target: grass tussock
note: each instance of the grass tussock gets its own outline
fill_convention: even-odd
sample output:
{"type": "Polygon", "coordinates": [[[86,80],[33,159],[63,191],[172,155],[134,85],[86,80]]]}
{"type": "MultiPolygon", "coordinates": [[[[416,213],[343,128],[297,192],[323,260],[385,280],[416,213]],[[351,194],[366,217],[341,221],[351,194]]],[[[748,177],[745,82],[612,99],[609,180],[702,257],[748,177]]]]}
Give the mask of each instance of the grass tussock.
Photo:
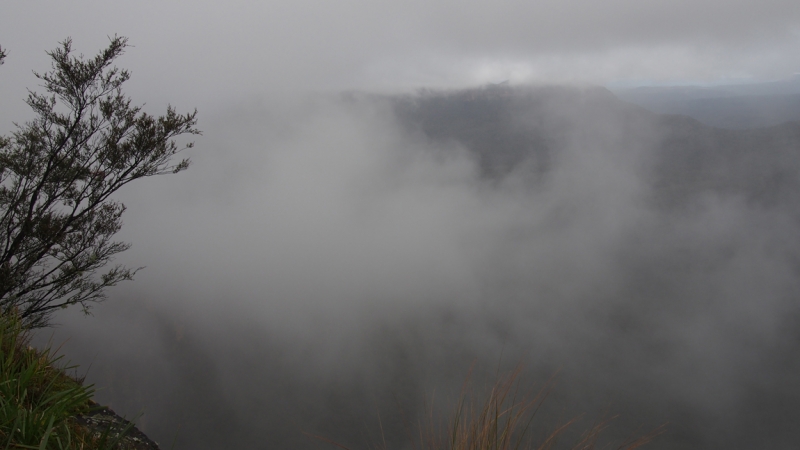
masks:
{"type": "Polygon", "coordinates": [[[15,315],[0,315],[0,449],[71,450],[109,450],[118,448],[119,433],[112,437],[109,433],[86,429],[77,422],[77,416],[89,413],[95,404],[90,400],[94,391],[92,386],[85,386],[82,381],[66,374],[72,367],[59,368],[62,359],[48,348],[40,351],[29,346],[29,334],[15,315]]]}
{"type": "MultiPolygon", "coordinates": [[[[414,450],[554,450],[558,449],[579,450],[613,449],[622,450],[634,450],[647,444],[664,431],[663,426],[643,436],[630,439],[618,445],[599,445],[601,436],[615,417],[598,422],[582,433],[566,442],[566,432],[578,425],[580,416],[568,421],[543,434],[539,431],[535,437],[533,426],[540,408],[552,388],[552,379],[537,391],[524,390],[520,383],[521,365],[505,376],[500,376],[481,401],[477,397],[468,376],[457,402],[449,418],[443,422],[437,420],[432,407],[428,409],[429,415],[413,427],[406,423],[406,428],[414,450]],[[416,432],[412,433],[412,428],[416,428],[416,432]]],[[[309,436],[345,450],[349,448],[331,439],[314,435],[309,436]]],[[[376,450],[390,450],[384,441],[376,450]]]]}

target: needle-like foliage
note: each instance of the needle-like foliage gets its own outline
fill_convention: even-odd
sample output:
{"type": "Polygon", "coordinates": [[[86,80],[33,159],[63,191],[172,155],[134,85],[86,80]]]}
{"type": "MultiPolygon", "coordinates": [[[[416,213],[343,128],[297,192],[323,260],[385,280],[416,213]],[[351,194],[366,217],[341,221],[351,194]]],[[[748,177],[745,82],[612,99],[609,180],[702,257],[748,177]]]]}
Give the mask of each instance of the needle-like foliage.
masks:
{"type": "Polygon", "coordinates": [[[181,116],[170,106],[163,116],[155,117],[143,112],[120,89],[130,74],[111,65],[127,46],[127,38],[111,37],[109,46],[92,59],[72,55],[72,41],[67,39],[51,52],[52,70],[35,76],[42,82],[45,94],[30,91],[26,102],[34,111],[36,118],[17,127],[10,137],[0,137],[0,313],[16,312],[27,327],[45,327],[54,309],[80,304],[86,312],[91,303],[105,299],[104,289],[133,277],[135,271],[118,265],[102,271],[116,254],[126,250],[130,245],[111,239],[120,228],[124,205],[111,199],[112,193],[133,180],[154,175],[180,172],[189,166],[188,158],[173,164],[172,157],[192,143],[179,147],[174,138],[186,134],[200,134],[196,127],[196,111],[181,116]]]}

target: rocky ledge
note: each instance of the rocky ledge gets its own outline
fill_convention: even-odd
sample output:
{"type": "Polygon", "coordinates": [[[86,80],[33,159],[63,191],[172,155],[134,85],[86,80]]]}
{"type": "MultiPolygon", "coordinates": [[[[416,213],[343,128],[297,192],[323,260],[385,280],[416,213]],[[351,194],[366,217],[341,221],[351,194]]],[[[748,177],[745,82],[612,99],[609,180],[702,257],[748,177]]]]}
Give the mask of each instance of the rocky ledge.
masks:
{"type": "Polygon", "coordinates": [[[115,448],[121,450],[160,450],[158,444],[150,439],[133,425],[133,423],[119,416],[112,410],[106,407],[93,403],[91,412],[87,414],[78,416],[76,418],[78,424],[85,427],[91,431],[96,437],[107,436],[108,441],[112,441],[118,440],[118,444],[115,448]]]}

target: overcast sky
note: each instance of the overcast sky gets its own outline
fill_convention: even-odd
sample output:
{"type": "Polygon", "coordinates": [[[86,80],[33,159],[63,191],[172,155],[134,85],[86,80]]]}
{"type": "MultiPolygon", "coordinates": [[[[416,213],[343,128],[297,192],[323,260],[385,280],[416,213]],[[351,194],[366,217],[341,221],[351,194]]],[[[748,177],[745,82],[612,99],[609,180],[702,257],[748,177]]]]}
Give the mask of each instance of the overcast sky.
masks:
{"type": "Polygon", "coordinates": [[[127,91],[150,104],[206,105],[206,101],[238,100],[274,90],[411,89],[423,86],[464,86],[490,82],[571,81],[598,83],[631,83],[718,82],[785,78],[800,70],[800,2],[792,0],[677,0],[667,1],[611,0],[601,2],[589,0],[496,0],[377,1],[355,0],[325,1],[299,0],[251,1],[145,1],[129,2],[89,0],[51,1],[9,1],[0,6],[0,44],[10,53],[0,74],[0,94],[4,100],[20,98],[25,88],[34,85],[30,70],[46,71],[48,62],[43,52],[70,35],[74,40],[76,49],[90,56],[106,43],[108,34],[127,35],[133,47],[119,64],[134,72],[127,91]]]}

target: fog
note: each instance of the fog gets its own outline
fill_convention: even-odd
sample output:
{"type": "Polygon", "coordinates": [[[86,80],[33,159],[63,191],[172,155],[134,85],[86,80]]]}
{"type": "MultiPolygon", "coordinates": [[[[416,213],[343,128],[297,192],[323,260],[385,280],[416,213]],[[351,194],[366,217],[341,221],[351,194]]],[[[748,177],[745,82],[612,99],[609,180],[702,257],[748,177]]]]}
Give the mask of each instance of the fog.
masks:
{"type": "MultiPolygon", "coordinates": [[[[696,170],[712,170],[697,186],[690,170],[680,171],[678,192],[667,186],[685,157],[660,147],[675,130],[657,116],[623,103],[601,88],[495,88],[389,97],[356,94],[265,99],[209,115],[189,172],[133,184],[118,196],[128,207],[120,238],[135,245],[117,260],[133,267],[146,265],[134,281],[115,287],[89,318],[70,310],[55,319],[61,326],[38,337],[64,343],[62,350],[100,389],[96,398],[130,417],[144,411],[139,426],[164,446],[179,448],[327,448],[301,432],[320,434],[356,448],[366,448],[383,436],[393,449],[410,445],[404,421],[415,423],[435,396],[438,407],[447,410],[474,363],[477,387],[522,361],[526,386],[539,386],[556,373],[557,385],[537,426],[545,428],[586,413],[575,433],[606,416],[621,414],[604,438],[614,442],[669,422],[667,433],[651,448],[790,447],[798,435],[791,425],[800,405],[793,354],[797,351],[798,209],[781,192],[797,182],[778,183],[770,196],[752,196],[756,189],[732,191],[718,180],[736,172],[743,162],[731,156],[723,165],[691,163],[696,170]],[[439,136],[429,123],[421,126],[408,118],[425,117],[424,105],[452,102],[460,95],[519,99],[530,108],[513,119],[515,126],[534,127],[547,145],[497,169],[488,165],[478,146],[439,136]]],[[[796,147],[765,147],[762,166],[797,172],[796,147]],[[788,160],[774,166],[784,148],[788,160]]],[[[703,145],[709,158],[728,149],[710,140],[703,145]]],[[[744,163],[756,182],[763,175],[744,163]]],[[[702,141],[704,127],[689,134],[702,141]]],[[[504,159],[500,148],[490,158],[504,159]]]]}
{"type": "Polygon", "coordinates": [[[72,36],[76,52],[91,56],[115,34],[129,37],[131,45],[117,63],[133,73],[124,91],[153,115],[173,104],[180,113],[198,106],[200,135],[187,172],[139,180],[117,193],[127,209],[119,239],[133,245],[115,261],[140,270],[133,281],[115,286],[88,317],[71,308],[53,317],[58,325],[35,336],[38,346],[51,342],[98,388],[96,400],[131,418],[165,449],[331,448],[303,433],[326,436],[356,450],[386,441],[393,450],[411,448],[406,423],[417,423],[431,408],[445,416],[470,372],[478,393],[500,373],[523,364],[522,384],[535,390],[555,376],[556,384],[535,424],[536,434],[583,414],[563,443],[603,418],[617,416],[602,441],[617,442],[667,424],[666,431],[650,448],[794,448],[800,437],[798,285],[800,281],[800,164],[796,96],[797,79],[735,88],[730,86],[787,79],[800,69],[800,4],[795,1],[554,2],[308,2],[81,2],[18,2],[0,5],[0,44],[9,54],[0,70],[0,133],[32,117],[22,99],[49,65],[45,51],[72,36]],[[651,111],[623,102],[601,86],[612,86],[620,97],[650,107],[651,111]],[[650,111],[693,115],[699,121],[650,111]]]}
{"type": "MultiPolygon", "coordinates": [[[[530,2],[518,0],[492,2],[440,0],[373,3],[361,0],[326,2],[278,0],[266,3],[241,0],[225,2],[189,1],[123,3],[85,0],[66,3],[51,0],[32,3],[11,1],[0,9],[0,44],[10,52],[0,76],[0,96],[19,111],[25,88],[33,86],[30,70],[45,71],[48,66],[44,52],[68,36],[74,39],[77,51],[90,55],[107,43],[107,36],[128,36],[134,46],[120,63],[135,74],[126,89],[139,101],[159,109],[168,103],[187,108],[196,106],[207,113],[213,105],[250,98],[254,95],[289,91],[359,89],[398,91],[426,87],[469,87],[490,82],[575,82],[640,84],[769,80],[785,78],[800,70],[796,48],[800,39],[800,6],[793,0],[731,1],[712,0],[643,2],[628,0],[597,2],[583,0],[530,2]]],[[[3,108],[1,127],[20,117],[3,108]]]]}

